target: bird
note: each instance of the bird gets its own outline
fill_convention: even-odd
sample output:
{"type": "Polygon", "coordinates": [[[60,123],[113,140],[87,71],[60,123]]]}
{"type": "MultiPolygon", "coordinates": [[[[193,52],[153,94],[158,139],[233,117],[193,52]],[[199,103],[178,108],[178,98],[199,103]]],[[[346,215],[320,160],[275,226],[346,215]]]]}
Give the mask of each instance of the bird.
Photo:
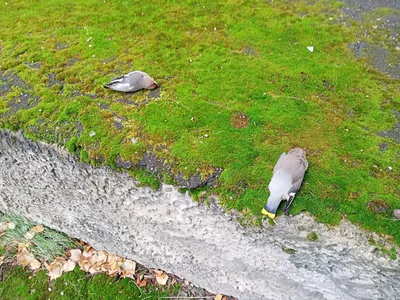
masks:
{"type": "Polygon", "coordinates": [[[104,85],[104,88],[108,88],[116,91],[125,92],[134,92],[138,91],[142,89],[154,89],[159,86],[154,79],[151,78],[147,73],[140,71],[133,71],[121,77],[116,78],[109,82],[108,84],[104,85]]]}
{"type": "Polygon", "coordinates": [[[273,170],[273,175],[268,186],[270,193],[267,203],[262,210],[262,214],[266,215],[272,219],[275,218],[276,213],[281,201],[287,200],[286,205],[284,209],[284,213],[288,213],[290,207],[295,197],[301,186],[305,173],[308,168],[308,162],[306,158],[306,153],[304,149],[296,147],[290,150],[287,154],[284,151],[279,158],[273,170]]]}

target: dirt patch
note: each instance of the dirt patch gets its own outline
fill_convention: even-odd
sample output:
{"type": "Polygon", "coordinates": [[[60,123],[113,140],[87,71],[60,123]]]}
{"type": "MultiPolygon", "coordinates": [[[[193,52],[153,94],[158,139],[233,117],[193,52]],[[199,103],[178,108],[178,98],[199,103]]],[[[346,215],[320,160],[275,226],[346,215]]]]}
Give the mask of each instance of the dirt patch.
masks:
{"type": "Polygon", "coordinates": [[[175,181],[177,186],[183,188],[188,188],[190,189],[197,188],[208,185],[212,185],[215,180],[218,179],[223,170],[222,168],[213,168],[209,175],[204,178],[199,174],[195,174],[188,177],[185,176],[181,173],[175,174],[173,171],[173,166],[166,163],[164,159],[158,158],[155,154],[151,153],[145,153],[142,159],[139,161],[138,166],[148,171],[161,181],[162,181],[163,174],[167,174],[175,181]]]}
{"type": "Polygon", "coordinates": [[[375,199],[368,202],[367,205],[368,209],[375,213],[380,214],[385,213],[389,208],[388,204],[384,202],[385,201],[379,199],[375,199]]]}
{"type": "Polygon", "coordinates": [[[24,90],[17,96],[12,98],[8,103],[9,110],[4,113],[4,116],[9,116],[17,112],[22,109],[27,109],[35,107],[39,101],[39,97],[33,95],[32,90],[21,78],[12,72],[4,73],[6,72],[0,72],[0,96],[4,96],[11,92],[13,87],[18,87],[24,90]]]}
{"type": "Polygon", "coordinates": [[[65,82],[57,79],[55,73],[51,73],[47,75],[49,81],[48,83],[49,87],[51,87],[55,85],[60,85],[64,86],[65,84],[65,82]]]}
{"type": "Polygon", "coordinates": [[[242,112],[236,112],[231,116],[230,121],[233,127],[236,128],[247,128],[249,125],[250,121],[246,114],[242,112]]]}
{"type": "Polygon", "coordinates": [[[19,87],[23,89],[27,89],[29,88],[25,82],[18,76],[11,71],[12,72],[0,72],[0,96],[3,96],[11,91],[11,87],[19,87]]]}
{"type": "MultiPolygon", "coordinates": [[[[400,113],[396,111],[394,111],[395,118],[399,121],[396,123],[395,123],[394,127],[385,131],[380,131],[379,130],[378,135],[385,138],[389,138],[395,140],[396,143],[400,143],[400,113]]],[[[383,149],[385,150],[388,148],[386,147],[383,149]]],[[[382,152],[382,147],[381,150],[382,152]]]]}
{"type": "Polygon", "coordinates": [[[156,99],[160,98],[161,94],[161,88],[159,87],[155,89],[154,89],[149,92],[149,97],[154,98],[152,99],[156,99]]]}
{"type": "Polygon", "coordinates": [[[257,52],[255,48],[251,47],[248,47],[243,50],[243,54],[248,56],[252,56],[256,57],[257,56],[257,52]]]}
{"type": "Polygon", "coordinates": [[[399,43],[400,21],[400,2],[395,0],[384,0],[380,1],[362,0],[344,0],[345,5],[341,9],[346,15],[340,20],[349,26],[346,17],[360,22],[360,26],[358,40],[349,45],[356,57],[361,57],[366,58],[371,67],[379,70],[395,79],[400,79],[400,69],[399,64],[400,58],[399,43]],[[388,10],[384,13],[379,9],[386,9],[388,10]]]}

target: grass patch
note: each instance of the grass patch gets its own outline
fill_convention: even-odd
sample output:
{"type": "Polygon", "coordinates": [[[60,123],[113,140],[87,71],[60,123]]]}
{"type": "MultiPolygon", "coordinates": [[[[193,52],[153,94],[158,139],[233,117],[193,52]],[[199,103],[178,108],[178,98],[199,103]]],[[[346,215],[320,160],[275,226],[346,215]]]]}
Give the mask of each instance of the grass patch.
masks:
{"type": "MultiPolygon", "coordinates": [[[[344,215],[353,222],[380,233],[389,234],[400,243],[400,227],[387,220],[394,209],[400,207],[398,192],[399,165],[398,146],[394,140],[380,137],[375,133],[393,128],[397,121],[393,111],[400,108],[398,82],[368,68],[364,60],[354,58],[348,46],[361,34],[360,24],[354,21],[346,25],[338,23],[342,3],[327,1],[279,1],[275,3],[239,1],[161,1],[136,4],[126,1],[101,2],[92,0],[66,2],[59,0],[50,0],[45,3],[18,1],[0,3],[0,61],[2,76],[0,86],[0,112],[7,110],[21,88],[16,87],[7,93],[1,91],[7,83],[3,74],[16,74],[40,99],[37,105],[0,118],[0,127],[24,130],[30,138],[61,143],[86,162],[116,166],[117,157],[137,163],[147,150],[171,165],[172,174],[182,174],[186,177],[199,172],[204,179],[215,167],[224,169],[213,192],[220,195],[222,205],[242,211],[255,224],[268,195],[267,188],[273,167],[280,153],[297,145],[306,148],[310,165],[302,188],[292,206],[292,214],[308,211],[321,221],[336,225],[344,215]],[[160,97],[153,100],[145,90],[130,96],[102,89],[109,80],[135,69],[146,71],[162,85],[160,97]],[[372,199],[383,199],[388,207],[387,212],[379,215],[370,211],[367,204],[372,199]],[[122,120],[122,130],[114,126],[115,116],[122,120]],[[379,151],[383,141],[387,144],[386,151],[379,151]],[[314,46],[314,52],[307,51],[307,46],[314,46]],[[32,62],[39,66],[32,69],[32,62]]],[[[157,180],[147,172],[131,171],[146,184],[157,186],[157,180]]],[[[366,18],[364,26],[370,28],[374,20],[366,18]]],[[[377,14],[398,13],[379,10],[377,14]]]]}
{"type": "Polygon", "coordinates": [[[152,286],[139,288],[132,279],[124,278],[119,280],[115,278],[111,278],[106,275],[102,274],[92,276],[76,268],[71,272],[65,273],[53,282],[49,282],[47,275],[43,270],[33,274],[20,267],[11,267],[3,271],[3,280],[0,280],[0,298],[5,300],[20,299],[120,299],[160,299],[160,297],[170,297],[178,294],[180,289],[179,284],[169,287],[156,287],[152,286]]]}
{"type": "Polygon", "coordinates": [[[13,260],[18,248],[18,244],[22,243],[25,244],[30,244],[29,250],[38,260],[43,261],[51,262],[58,256],[64,256],[67,249],[76,247],[76,245],[69,237],[64,234],[48,228],[45,226],[43,232],[37,233],[30,239],[25,238],[24,234],[37,224],[31,222],[25,218],[14,215],[2,215],[0,218],[0,224],[13,224],[12,228],[8,228],[1,234],[0,243],[0,248],[2,250],[7,261],[13,260]]]}

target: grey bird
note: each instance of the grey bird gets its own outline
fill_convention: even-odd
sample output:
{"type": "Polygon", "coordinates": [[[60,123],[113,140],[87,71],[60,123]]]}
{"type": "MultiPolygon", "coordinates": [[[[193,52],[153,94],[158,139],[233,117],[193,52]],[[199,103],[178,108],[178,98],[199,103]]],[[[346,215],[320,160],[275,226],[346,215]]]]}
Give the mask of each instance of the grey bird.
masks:
{"type": "Polygon", "coordinates": [[[308,168],[308,163],[305,150],[301,148],[293,148],[286,154],[285,152],[281,154],[274,168],[272,177],[268,187],[270,195],[266,204],[262,210],[263,214],[271,218],[275,218],[276,212],[282,200],[288,200],[284,209],[284,213],[287,213],[295,197],[301,186],[305,173],[308,168]]]}
{"type": "Polygon", "coordinates": [[[133,71],[121,77],[114,79],[103,87],[117,91],[124,92],[134,92],[138,91],[142,89],[154,89],[158,87],[158,85],[155,80],[150,77],[147,73],[140,71],[133,71]]]}

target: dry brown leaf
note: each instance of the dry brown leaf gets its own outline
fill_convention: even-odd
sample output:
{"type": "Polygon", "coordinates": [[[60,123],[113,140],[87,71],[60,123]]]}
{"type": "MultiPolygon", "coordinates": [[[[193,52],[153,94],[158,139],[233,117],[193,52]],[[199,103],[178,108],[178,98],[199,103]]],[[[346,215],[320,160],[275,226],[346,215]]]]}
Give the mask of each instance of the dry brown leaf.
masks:
{"type": "Polygon", "coordinates": [[[4,262],[4,256],[0,256],[0,267],[4,262]]]}
{"type": "Polygon", "coordinates": [[[18,245],[17,262],[19,265],[26,266],[30,265],[32,262],[34,267],[37,266],[37,261],[34,257],[27,249],[25,244],[20,243],[18,245]]]}
{"type": "Polygon", "coordinates": [[[82,254],[82,251],[79,249],[72,249],[68,251],[67,255],[68,255],[70,260],[76,263],[77,262],[78,262],[82,254]]]}
{"type": "Polygon", "coordinates": [[[139,287],[145,287],[147,284],[147,280],[141,280],[140,277],[137,277],[137,278],[136,282],[139,287]]]}
{"type": "Polygon", "coordinates": [[[91,264],[93,265],[97,263],[98,261],[98,255],[96,251],[95,254],[94,252],[90,259],[91,264]]]}
{"type": "Polygon", "coordinates": [[[155,275],[157,282],[160,285],[164,285],[166,284],[168,279],[168,275],[163,271],[159,270],[151,270],[152,274],[155,275]]]}
{"type": "Polygon", "coordinates": [[[135,262],[131,260],[125,260],[121,265],[121,269],[123,270],[120,274],[121,277],[125,277],[134,278],[134,276],[136,268],[136,262],[135,262]]]}
{"type": "Polygon", "coordinates": [[[70,260],[67,260],[63,266],[62,271],[65,272],[69,272],[74,270],[76,263],[69,259],[70,260]]]}
{"type": "Polygon", "coordinates": [[[214,299],[215,300],[222,300],[223,296],[224,295],[218,294],[217,294],[214,299]]]}
{"type": "Polygon", "coordinates": [[[99,263],[103,263],[107,262],[108,257],[108,253],[106,251],[102,250],[100,251],[98,251],[97,254],[98,258],[97,256],[97,262],[99,263]]]}
{"type": "Polygon", "coordinates": [[[132,271],[134,275],[135,274],[136,266],[136,262],[135,262],[131,260],[128,259],[124,261],[121,265],[122,270],[127,271],[132,271]]]}
{"type": "Polygon", "coordinates": [[[62,275],[62,271],[60,266],[56,266],[58,267],[52,268],[52,270],[48,272],[48,276],[50,277],[50,281],[54,279],[56,279],[62,275]]]}
{"type": "Polygon", "coordinates": [[[83,257],[83,255],[79,258],[78,263],[79,267],[83,270],[87,272],[89,271],[90,265],[88,262],[88,260],[83,257]]]}
{"type": "Polygon", "coordinates": [[[34,271],[39,269],[41,267],[41,263],[38,260],[34,259],[31,262],[30,260],[29,267],[30,269],[34,271]]]}
{"type": "Polygon", "coordinates": [[[24,234],[24,238],[29,240],[33,238],[35,234],[34,232],[28,231],[24,234]]]}
{"type": "Polygon", "coordinates": [[[48,276],[50,277],[50,281],[51,280],[55,279],[61,276],[63,271],[63,267],[66,262],[66,260],[62,257],[57,257],[48,267],[48,276]]]}
{"type": "Polygon", "coordinates": [[[39,224],[40,225],[37,225],[31,228],[29,231],[36,233],[39,233],[44,231],[43,225],[39,224]]]}
{"type": "Polygon", "coordinates": [[[92,257],[93,253],[93,249],[89,250],[87,249],[90,247],[86,247],[85,245],[84,250],[82,254],[83,257],[88,259],[92,257]]]}
{"type": "Polygon", "coordinates": [[[53,264],[60,264],[61,266],[65,264],[66,260],[64,257],[56,257],[54,261],[53,260],[53,264]]]}
{"type": "Polygon", "coordinates": [[[126,277],[134,279],[134,277],[135,277],[133,272],[129,271],[121,271],[123,272],[119,272],[121,273],[119,274],[121,278],[126,278],[126,277]]]}

